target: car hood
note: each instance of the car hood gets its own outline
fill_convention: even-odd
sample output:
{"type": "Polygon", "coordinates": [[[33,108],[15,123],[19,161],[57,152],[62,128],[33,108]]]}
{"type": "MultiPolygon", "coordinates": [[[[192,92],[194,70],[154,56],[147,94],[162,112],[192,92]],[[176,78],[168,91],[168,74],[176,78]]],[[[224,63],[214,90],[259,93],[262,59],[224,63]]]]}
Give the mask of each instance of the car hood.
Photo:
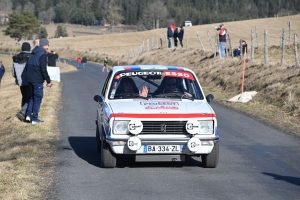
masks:
{"type": "Polygon", "coordinates": [[[184,102],[180,101],[132,101],[130,102],[110,102],[109,104],[115,117],[146,118],[191,118],[206,117],[210,118],[215,117],[215,113],[210,106],[206,101],[188,101],[184,102]]]}

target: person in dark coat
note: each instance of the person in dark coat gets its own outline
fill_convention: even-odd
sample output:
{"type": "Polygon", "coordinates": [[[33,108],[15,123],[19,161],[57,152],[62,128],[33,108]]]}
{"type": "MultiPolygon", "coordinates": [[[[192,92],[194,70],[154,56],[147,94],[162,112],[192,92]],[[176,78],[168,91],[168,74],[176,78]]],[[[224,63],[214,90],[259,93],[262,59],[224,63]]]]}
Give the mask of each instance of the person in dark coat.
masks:
{"type": "Polygon", "coordinates": [[[219,37],[220,49],[220,53],[222,58],[225,57],[226,43],[226,38],[227,30],[222,22],[219,27],[215,27],[216,30],[219,31],[219,37]]]}
{"type": "Polygon", "coordinates": [[[174,40],[174,46],[177,47],[178,37],[178,33],[179,35],[178,31],[178,27],[177,26],[174,30],[173,36],[174,40]]]}
{"type": "Polygon", "coordinates": [[[29,57],[25,70],[27,74],[27,80],[30,88],[31,96],[26,114],[26,121],[31,121],[32,124],[37,124],[45,121],[38,119],[38,115],[44,94],[44,88],[43,84],[46,80],[47,84],[45,85],[48,87],[52,87],[52,84],[49,75],[47,71],[47,54],[49,47],[49,41],[45,38],[41,38],[39,42],[39,46],[36,46],[32,51],[29,57]]]}
{"type": "Polygon", "coordinates": [[[87,59],[85,55],[82,60],[82,67],[85,68],[86,67],[87,59]]]}
{"type": "Polygon", "coordinates": [[[55,67],[56,67],[56,59],[58,59],[59,55],[58,57],[58,53],[57,55],[54,51],[49,52],[51,53],[47,53],[48,61],[48,66],[55,67]]]}
{"type": "Polygon", "coordinates": [[[181,47],[183,47],[183,43],[182,43],[184,35],[184,31],[183,26],[180,26],[180,30],[178,36],[178,37],[181,47]]]}
{"type": "Polygon", "coordinates": [[[30,90],[27,80],[27,76],[25,70],[24,70],[30,55],[31,46],[28,42],[24,42],[22,45],[20,53],[15,55],[12,57],[13,61],[12,75],[15,79],[15,83],[20,87],[20,91],[22,96],[21,103],[21,108],[20,112],[18,112],[16,116],[19,120],[24,121],[25,121],[25,117],[29,102],[31,97],[30,90]]]}
{"type": "Polygon", "coordinates": [[[2,61],[0,61],[0,88],[1,86],[1,82],[3,77],[5,73],[5,68],[2,63],[2,61]]]}
{"type": "Polygon", "coordinates": [[[171,40],[173,37],[173,32],[171,28],[171,26],[169,26],[167,30],[168,45],[168,48],[171,48],[172,44],[171,46],[171,40]]]}

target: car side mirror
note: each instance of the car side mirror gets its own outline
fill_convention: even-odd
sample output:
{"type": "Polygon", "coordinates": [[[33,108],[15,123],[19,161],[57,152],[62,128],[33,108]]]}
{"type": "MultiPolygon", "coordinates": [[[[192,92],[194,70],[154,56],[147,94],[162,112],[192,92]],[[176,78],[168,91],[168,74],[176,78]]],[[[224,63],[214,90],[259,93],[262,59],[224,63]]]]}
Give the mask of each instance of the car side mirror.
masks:
{"type": "Polygon", "coordinates": [[[206,97],[207,102],[210,103],[214,98],[215,97],[211,94],[208,94],[206,97]]]}
{"type": "Polygon", "coordinates": [[[98,102],[96,103],[102,102],[102,98],[98,95],[95,95],[93,99],[94,99],[94,101],[98,102]]]}

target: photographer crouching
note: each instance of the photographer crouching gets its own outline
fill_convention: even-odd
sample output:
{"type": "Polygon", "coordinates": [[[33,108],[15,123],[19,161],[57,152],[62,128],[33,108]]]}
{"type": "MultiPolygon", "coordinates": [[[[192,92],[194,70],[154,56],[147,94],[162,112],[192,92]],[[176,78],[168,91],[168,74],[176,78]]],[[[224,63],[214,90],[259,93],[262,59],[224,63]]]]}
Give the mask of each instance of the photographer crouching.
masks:
{"type": "Polygon", "coordinates": [[[220,24],[220,26],[219,27],[215,27],[216,30],[219,31],[219,39],[220,51],[222,59],[224,57],[225,57],[226,40],[226,36],[227,30],[224,25],[225,24],[220,24]]]}

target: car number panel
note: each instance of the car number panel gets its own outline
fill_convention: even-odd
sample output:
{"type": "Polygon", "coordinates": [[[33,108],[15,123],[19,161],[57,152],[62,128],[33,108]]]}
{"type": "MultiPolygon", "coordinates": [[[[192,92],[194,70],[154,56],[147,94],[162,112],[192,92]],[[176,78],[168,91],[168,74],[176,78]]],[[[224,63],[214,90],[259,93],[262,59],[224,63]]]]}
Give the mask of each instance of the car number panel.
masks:
{"type": "Polygon", "coordinates": [[[183,149],[183,146],[185,145],[144,145],[144,153],[182,153],[183,149]]]}

